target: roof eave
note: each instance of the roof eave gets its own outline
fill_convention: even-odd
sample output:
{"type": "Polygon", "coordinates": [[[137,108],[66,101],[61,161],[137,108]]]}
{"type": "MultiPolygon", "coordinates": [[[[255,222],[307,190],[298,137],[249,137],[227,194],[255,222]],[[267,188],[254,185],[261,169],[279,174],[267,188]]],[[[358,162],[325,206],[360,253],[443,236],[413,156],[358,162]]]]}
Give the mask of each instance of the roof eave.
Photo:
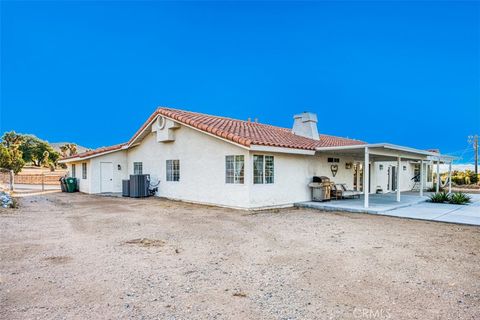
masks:
{"type": "Polygon", "coordinates": [[[127,149],[127,145],[117,148],[119,149],[108,150],[106,151],[93,154],[82,157],[83,156],[71,158],[59,160],[58,162],[61,163],[77,162],[86,160],[100,156],[120,151],[127,149]]]}
{"type": "Polygon", "coordinates": [[[264,152],[281,153],[296,154],[307,155],[315,155],[316,150],[302,149],[297,148],[279,147],[272,146],[256,145],[252,144],[250,147],[251,152],[252,151],[264,152]]]}

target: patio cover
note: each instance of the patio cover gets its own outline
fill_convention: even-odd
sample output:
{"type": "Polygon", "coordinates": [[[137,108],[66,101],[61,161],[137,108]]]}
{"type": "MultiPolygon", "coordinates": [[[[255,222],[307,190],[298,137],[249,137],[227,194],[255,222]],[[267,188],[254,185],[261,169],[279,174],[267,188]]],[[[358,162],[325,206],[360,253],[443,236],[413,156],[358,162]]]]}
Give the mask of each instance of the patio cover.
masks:
{"type": "MultiPolygon", "coordinates": [[[[402,160],[411,160],[420,162],[420,196],[423,196],[423,187],[424,163],[429,162],[436,162],[437,166],[437,182],[440,176],[439,167],[440,163],[449,163],[449,169],[448,182],[449,194],[451,191],[451,167],[452,161],[456,159],[455,157],[440,154],[439,152],[417,149],[386,143],[378,143],[374,144],[370,144],[334,147],[324,147],[316,148],[316,152],[320,153],[325,152],[342,156],[350,156],[367,164],[371,161],[389,161],[396,160],[399,168],[402,160]]],[[[367,187],[370,183],[369,170],[369,165],[364,165],[363,185],[367,187]]],[[[369,192],[368,188],[364,188],[364,207],[369,208],[369,192]]],[[[401,189],[397,186],[396,195],[396,201],[401,202],[401,189]]],[[[400,169],[396,171],[397,185],[400,186],[400,169]]],[[[438,193],[440,183],[436,182],[436,190],[438,193]]]]}

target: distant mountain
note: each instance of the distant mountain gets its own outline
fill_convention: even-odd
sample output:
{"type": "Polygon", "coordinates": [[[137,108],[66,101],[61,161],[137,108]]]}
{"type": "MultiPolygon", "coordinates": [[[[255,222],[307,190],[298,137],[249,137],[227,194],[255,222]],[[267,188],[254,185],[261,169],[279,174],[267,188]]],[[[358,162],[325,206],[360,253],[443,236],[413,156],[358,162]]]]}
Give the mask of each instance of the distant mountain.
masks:
{"type": "MultiPolygon", "coordinates": [[[[54,143],[48,143],[58,152],[60,152],[60,147],[71,142],[58,142],[54,143]]],[[[74,143],[77,147],[77,153],[81,153],[86,151],[91,149],[89,148],[87,148],[74,143]]]]}

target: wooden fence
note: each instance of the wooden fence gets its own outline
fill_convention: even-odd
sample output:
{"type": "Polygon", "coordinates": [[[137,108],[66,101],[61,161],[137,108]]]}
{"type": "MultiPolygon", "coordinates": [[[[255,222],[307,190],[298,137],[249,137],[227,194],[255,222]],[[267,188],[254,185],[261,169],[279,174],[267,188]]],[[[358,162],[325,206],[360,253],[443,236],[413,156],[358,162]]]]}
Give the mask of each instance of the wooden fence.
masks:
{"type": "MultiPolygon", "coordinates": [[[[28,174],[19,174],[13,176],[14,184],[39,185],[61,185],[59,180],[63,175],[63,173],[58,173],[53,172],[53,173],[28,174]]],[[[10,172],[0,172],[0,184],[9,186],[11,182],[10,172]]]]}

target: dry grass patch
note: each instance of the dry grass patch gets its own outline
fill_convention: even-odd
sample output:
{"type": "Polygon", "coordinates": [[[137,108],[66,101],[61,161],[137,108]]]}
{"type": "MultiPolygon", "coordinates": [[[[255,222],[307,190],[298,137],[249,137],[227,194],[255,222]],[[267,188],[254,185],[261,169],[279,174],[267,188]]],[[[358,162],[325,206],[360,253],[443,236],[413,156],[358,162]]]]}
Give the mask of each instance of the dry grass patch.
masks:
{"type": "Polygon", "coordinates": [[[141,238],[137,238],[139,239],[134,239],[126,241],[125,244],[133,244],[138,245],[144,247],[160,247],[164,246],[166,242],[163,240],[155,239],[141,238]]]}

